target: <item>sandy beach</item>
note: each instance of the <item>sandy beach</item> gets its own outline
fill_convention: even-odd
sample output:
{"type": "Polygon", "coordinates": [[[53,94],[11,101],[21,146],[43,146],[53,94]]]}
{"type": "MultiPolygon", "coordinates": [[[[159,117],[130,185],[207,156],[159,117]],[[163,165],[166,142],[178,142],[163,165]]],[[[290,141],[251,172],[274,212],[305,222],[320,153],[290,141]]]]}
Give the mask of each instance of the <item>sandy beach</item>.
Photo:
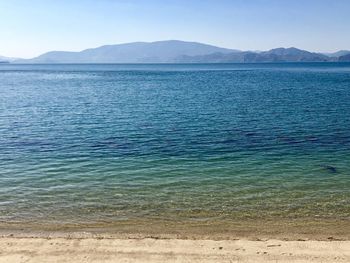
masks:
{"type": "Polygon", "coordinates": [[[121,222],[113,227],[104,225],[67,227],[67,225],[0,224],[0,262],[135,262],[296,262],[350,262],[350,245],[349,224],[346,220],[333,222],[324,220],[316,222],[280,222],[276,222],[258,221],[249,221],[222,226],[213,224],[185,224],[165,223],[160,221],[150,222],[121,222]]]}
{"type": "Polygon", "coordinates": [[[314,241],[310,240],[300,241],[283,241],[274,239],[266,240],[223,240],[219,241],[209,240],[158,239],[151,238],[129,239],[103,238],[43,238],[1,237],[0,242],[0,262],[75,262],[149,262],[275,262],[350,262],[350,241],[314,241]]]}

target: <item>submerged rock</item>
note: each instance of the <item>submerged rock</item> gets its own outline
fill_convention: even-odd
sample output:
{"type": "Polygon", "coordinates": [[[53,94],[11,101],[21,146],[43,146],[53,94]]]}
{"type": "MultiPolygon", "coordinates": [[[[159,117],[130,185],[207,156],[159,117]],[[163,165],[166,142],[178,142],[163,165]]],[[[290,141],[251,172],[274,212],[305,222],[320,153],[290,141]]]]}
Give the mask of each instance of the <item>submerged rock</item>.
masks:
{"type": "Polygon", "coordinates": [[[323,165],[323,169],[331,173],[337,173],[338,171],[336,167],[329,165],[323,165]]]}

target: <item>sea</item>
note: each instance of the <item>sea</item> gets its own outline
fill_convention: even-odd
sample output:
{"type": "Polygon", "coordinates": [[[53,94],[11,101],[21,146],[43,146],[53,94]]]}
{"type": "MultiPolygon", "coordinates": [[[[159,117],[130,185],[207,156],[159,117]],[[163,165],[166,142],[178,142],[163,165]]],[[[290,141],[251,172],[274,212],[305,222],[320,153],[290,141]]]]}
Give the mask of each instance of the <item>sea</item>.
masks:
{"type": "Polygon", "coordinates": [[[268,64],[21,64],[0,64],[0,223],[61,225],[70,224],[79,225],[96,224],[113,225],[134,220],[177,222],[181,224],[201,222],[212,223],[252,220],[350,220],[350,63],[272,63],[268,64]]]}

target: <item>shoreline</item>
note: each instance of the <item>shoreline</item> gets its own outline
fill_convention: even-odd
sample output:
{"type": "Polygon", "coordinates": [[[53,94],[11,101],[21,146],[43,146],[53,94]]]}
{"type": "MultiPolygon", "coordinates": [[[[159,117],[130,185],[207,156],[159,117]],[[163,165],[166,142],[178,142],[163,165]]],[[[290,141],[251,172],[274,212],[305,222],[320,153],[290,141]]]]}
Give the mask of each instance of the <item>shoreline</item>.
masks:
{"type": "Polygon", "coordinates": [[[179,239],[204,240],[236,240],[240,239],[253,240],[263,240],[274,239],[290,241],[306,240],[325,241],[335,240],[342,241],[350,241],[350,220],[326,220],[255,220],[216,222],[209,221],[207,222],[191,222],[175,221],[153,220],[129,220],[110,223],[80,224],[52,224],[14,223],[0,223],[0,237],[39,238],[107,238],[128,239],[132,238],[179,239]]]}

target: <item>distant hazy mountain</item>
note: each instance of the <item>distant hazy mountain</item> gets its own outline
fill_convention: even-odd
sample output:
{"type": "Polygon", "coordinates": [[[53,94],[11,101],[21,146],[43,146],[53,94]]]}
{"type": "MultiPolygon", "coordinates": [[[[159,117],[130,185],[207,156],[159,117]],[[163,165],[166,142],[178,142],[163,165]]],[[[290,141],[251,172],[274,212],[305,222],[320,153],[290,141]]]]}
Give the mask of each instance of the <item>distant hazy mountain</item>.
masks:
{"type": "Polygon", "coordinates": [[[161,41],[148,43],[144,42],[138,42],[125,44],[109,45],[91,49],[84,50],[80,52],[74,52],[54,51],[46,53],[38,57],[32,59],[19,61],[17,62],[32,63],[162,63],[173,62],[180,56],[191,56],[204,55],[219,52],[225,54],[227,53],[238,52],[237,50],[228,49],[195,42],[188,42],[173,40],[168,41],[161,41]]]}
{"type": "Polygon", "coordinates": [[[330,57],[335,57],[335,58],[347,55],[348,54],[350,54],[350,50],[342,50],[332,53],[324,53],[324,55],[326,55],[330,57]]]}
{"type": "Polygon", "coordinates": [[[11,62],[17,60],[18,60],[18,58],[14,58],[2,56],[0,56],[0,63],[6,63],[11,62]]]}
{"type": "Polygon", "coordinates": [[[350,62],[350,52],[349,54],[339,57],[339,61],[342,62],[350,62]]]}
{"type": "Polygon", "coordinates": [[[177,63],[183,61],[191,63],[203,63],[207,62],[218,63],[246,63],[279,62],[324,62],[331,61],[332,59],[322,54],[314,53],[294,48],[277,48],[269,51],[261,52],[239,52],[223,54],[224,53],[215,53],[207,55],[199,56],[186,56],[178,57],[177,63]]]}
{"type": "Polygon", "coordinates": [[[21,63],[257,63],[280,62],[324,62],[347,61],[347,51],[341,51],[327,55],[318,53],[311,52],[295,48],[278,48],[267,51],[241,51],[223,48],[195,42],[189,42],[174,40],[169,41],[145,42],[138,42],[123,44],[102,46],[97,48],[89,49],[78,52],[58,51],[49,52],[32,59],[18,60],[14,62],[21,63]]]}
{"type": "Polygon", "coordinates": [[[273,49],[269,51],[260,53],[255,62],[261,62],[259,61],[270,62],[324,62],[329,61],[329,57],[326,56],[322,54],[314,53],[292,47],[293,48],[279,48],[273,49]]]}

